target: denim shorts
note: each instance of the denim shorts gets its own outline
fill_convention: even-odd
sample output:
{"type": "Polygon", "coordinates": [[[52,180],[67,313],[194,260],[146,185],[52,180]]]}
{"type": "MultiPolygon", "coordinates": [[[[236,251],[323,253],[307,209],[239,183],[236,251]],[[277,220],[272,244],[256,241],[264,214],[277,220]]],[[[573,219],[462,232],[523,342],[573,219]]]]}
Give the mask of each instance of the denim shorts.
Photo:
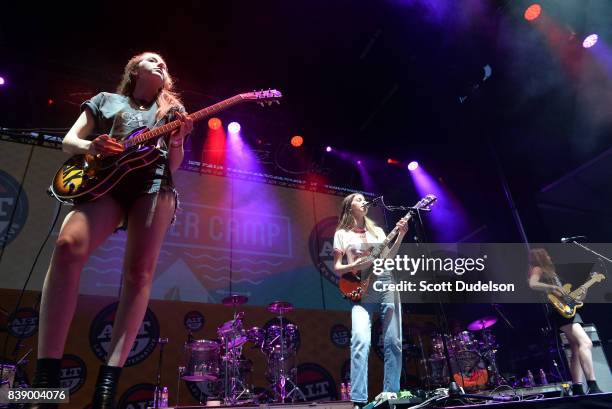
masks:
{"type": "MultiPolygon", "coordinates": [[[[146,167],[146,168],[134,170],[124,177],[109,193],[113,198],[119,202],[124,212],[124,218],[122,222],[115,231],[126,230],[128,225],[127,216],[135,200],[139,197],[145,195],[156,195],[162,192],[172,192],[175,197],[175,205],[172,223],[174,223],[178,206],[178,194],[174,186],[167,162],[161,159],[146,167]]],[[[156,200],[155,198],[150,211],[154,211],[156,200]]]]}

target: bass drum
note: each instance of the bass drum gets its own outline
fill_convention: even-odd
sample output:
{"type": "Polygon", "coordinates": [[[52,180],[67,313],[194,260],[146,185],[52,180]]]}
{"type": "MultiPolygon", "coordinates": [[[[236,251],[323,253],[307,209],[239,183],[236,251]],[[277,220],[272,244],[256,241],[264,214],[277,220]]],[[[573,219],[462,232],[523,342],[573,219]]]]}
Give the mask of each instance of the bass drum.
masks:
{"type": "Polygon", "coordinates": [[[488,370],[484,362],[478,353],[470,350],[464,350],[456,352],[451,360],[451,365],[453,374],[453,378],[457,384],[467,390],[471,391],[485,389],[489,378],[488,370]]]}

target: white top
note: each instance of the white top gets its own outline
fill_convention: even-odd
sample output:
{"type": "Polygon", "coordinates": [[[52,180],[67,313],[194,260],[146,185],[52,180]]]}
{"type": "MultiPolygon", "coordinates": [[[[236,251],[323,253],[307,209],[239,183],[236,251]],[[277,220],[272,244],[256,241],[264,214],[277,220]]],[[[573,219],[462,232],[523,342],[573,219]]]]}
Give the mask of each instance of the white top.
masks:
{"type": "Polygon", "coordinates": [[[334,235],[333,247],[334,252],[338,252],[347,257],[348,263],[352,263],[359,258],[368,256],[372,249],[372,247],[383,242],[386,236],[382,228],[376,226],[375,228],[376,236],[369,231],[362,228],[355,228],[351,230],[337,230],[334,235]]]}

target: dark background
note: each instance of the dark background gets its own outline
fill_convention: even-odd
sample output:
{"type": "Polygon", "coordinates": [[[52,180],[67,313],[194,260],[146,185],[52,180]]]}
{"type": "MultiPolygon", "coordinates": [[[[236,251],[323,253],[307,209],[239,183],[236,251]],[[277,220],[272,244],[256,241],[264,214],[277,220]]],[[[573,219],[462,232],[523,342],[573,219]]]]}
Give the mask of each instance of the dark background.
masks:
{"type": "MultiPolygon", "coordinates": [[[[609,145],[612,120],[610,104],[612,67],[579,45],[586,33],[597,32],[600,37],[597,53],[610,58],[612,4],[606,0],[541,1],[546,15],[533,24],[521,17],[529,2],[493,0],[398,0],[374,2],[358,1],[93,2],[52,7],[28,2],[3,7],[0,29],[0,73],[8,83],[0,89],[0,127],[68,129],[77,117],[79,103],[98,92],[114,90],[128,58],[147,49],[163,54],[189,112],[241,92],[270,87],[283,91],[283,104],[266,110],[243,104],[220,116],[224,121],[239,120],[246,139],[275,158],[265,166],[274,174],[285,175],[289,163],[292,177],[319,177],[335,185],[372,191],[371,186],[363,186],[355,163],[322,153],[327,144],[363,161],[387,203],[411,204],[418,198],[404,165],[415,159],[456,197],[465,212],[467,222],[456,238],[469,236],[472,241],[521,242],[517,214],[530,242],[558,241],[561,236],[584,234],[593,242],[609,242],[612,231],[609,145]],[[306,143],[297,153],[286,148],[291,135],[302,134],[306,143]],[[483,66],[491,66],[493,75],[483,82],[483,66]],[[402,168],[385,164],[388,157],[402,161],[402,168]]],[[[516,331],[497,324],[506,353],[518,358],[547,341],[540,331],[545,319],[540,306],[507,306],[516,331]]],[[[609,346],[612,335],[609,305],[585,306],[584,321],[595,321],[609,346]]],[[[491,312],[489,306],[470,306],[452,311],[465,323],[491,312]]],[[[199,159],[207,128],[200,123],[191,137],[189,156],[199,159]]]]}

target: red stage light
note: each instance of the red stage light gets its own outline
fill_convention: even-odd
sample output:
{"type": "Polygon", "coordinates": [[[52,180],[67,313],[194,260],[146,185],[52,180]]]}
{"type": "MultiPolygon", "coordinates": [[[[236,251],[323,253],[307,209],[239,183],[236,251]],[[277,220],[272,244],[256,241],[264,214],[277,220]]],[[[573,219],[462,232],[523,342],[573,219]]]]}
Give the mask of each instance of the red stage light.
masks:
{"type": "Polygon", "coordinates": [[[290,142],[292,146],[297,148],[298,147],[302,146],[303,142],[304,141],[302,136],[296,135],[292,137],[290,142]]]}
{"type": "Polygon", "coordinates": [[[53,99],[49,98],[47,101],[47,103],[49,106],[53,105],[55,101],[53,99]]]}
{"type": "Polygon", "coordinates": [[[397,165],[401,162],[400,161],[396,159],[389,158],[388,160],[387,158],[387,162],[388,164],[397,165]]]}
{"type": "Polygon", "coordinates": [[[531,21],[535,20],[540,16],[542,9],[540,5],[536,3],[531,5],[525,10],[524,17],[527,21],[531,21]]]}
{"type": "Polygon", "coordinates": [[[208,125],[211,130],[217,130],[221,128],[222,124],[221,120],[218,118],[214,117],[210,119],[209,118],[208,125]]]}

